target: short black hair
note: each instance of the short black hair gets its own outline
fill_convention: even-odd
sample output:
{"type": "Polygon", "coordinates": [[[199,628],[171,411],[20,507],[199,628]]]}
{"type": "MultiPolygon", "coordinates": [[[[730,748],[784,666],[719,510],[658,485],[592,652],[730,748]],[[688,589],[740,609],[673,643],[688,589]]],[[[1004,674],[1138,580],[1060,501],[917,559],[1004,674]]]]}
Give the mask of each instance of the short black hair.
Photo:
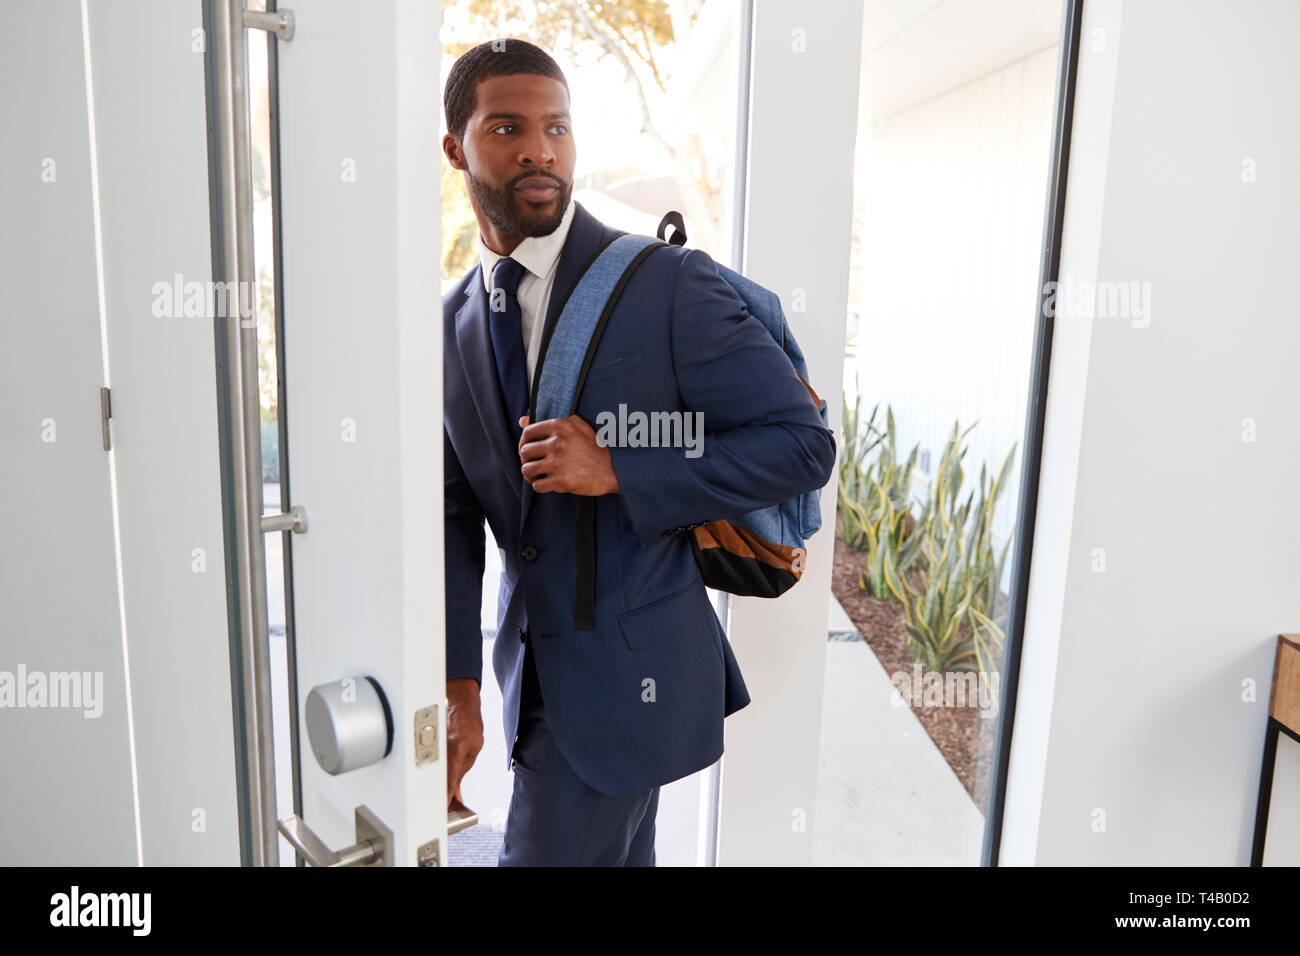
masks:
{"type": "Polygon", "coordinates": [[[476,105],[477,87],[484,80],[494,77],[521,74],[534,74],[551,77],[563,84],[567,93],[569,88],[561,68],[546,51],[526,41],[513,38],[498,38],[478,45],[465,52],[453,64],[446,81],[444,92],[444,108],[448,132],[462,141],[469,121],[476,105]]]}

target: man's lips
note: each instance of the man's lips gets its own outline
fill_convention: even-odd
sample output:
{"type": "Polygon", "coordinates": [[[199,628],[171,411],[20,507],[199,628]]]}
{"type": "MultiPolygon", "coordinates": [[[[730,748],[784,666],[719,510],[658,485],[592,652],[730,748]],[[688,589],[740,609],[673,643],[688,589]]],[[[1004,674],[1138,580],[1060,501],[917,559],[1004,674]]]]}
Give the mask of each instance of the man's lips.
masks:
{"type": "Polygon", "coordinates": [[[555,197],[558,193],[560,187],[552,180],[541,178],[532,178],[523,182],[516,187],[519,193],[527,200],[533,202],[545,202],[555,197]]]}

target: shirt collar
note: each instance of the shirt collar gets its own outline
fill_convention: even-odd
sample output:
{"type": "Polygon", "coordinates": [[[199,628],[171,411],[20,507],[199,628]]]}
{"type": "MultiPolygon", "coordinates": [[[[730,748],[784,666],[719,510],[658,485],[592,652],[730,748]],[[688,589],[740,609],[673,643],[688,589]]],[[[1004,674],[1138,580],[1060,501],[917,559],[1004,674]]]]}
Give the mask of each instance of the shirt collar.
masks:
{"type": "MultiPolygon", "coordinates": [[[[529,273],[538,278],[545,278],[554,267],[563,248],[575,210],[575,201],[571,196],[560,223],[554,231],[548,235],[525,237],[509,255],[523,266],[529,273]]],[[[480,233],[479,249],[484,289],[490,293],[490,284],[492,272],[498,260],[504,258],[486,246],[480,233]]]]}

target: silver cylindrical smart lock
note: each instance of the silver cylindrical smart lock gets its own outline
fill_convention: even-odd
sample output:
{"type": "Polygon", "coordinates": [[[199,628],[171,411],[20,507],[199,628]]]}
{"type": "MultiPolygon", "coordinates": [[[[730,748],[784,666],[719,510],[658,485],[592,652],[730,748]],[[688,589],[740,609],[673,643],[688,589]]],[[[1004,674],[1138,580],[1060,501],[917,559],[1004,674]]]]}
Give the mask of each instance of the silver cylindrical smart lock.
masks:
{"type": "Polygon", "coordinates": [[[319,764],[326,772],[336,775],[378,762],[390,753],[393,741],[393,722],[390,708],[383,690],[375,679],[367,676],[357,676],[317,686],[309,692],[305,705],[305,719],[310,746],[319,764]]]}

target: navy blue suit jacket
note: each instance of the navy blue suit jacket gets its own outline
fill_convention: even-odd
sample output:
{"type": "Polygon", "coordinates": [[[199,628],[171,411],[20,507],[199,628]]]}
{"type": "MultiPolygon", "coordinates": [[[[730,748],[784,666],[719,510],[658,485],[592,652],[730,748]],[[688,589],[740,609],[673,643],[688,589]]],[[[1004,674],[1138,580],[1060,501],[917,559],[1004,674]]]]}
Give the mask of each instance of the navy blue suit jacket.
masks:
{"type": "MultiPolygon", "coordinates": [[[[630,796],[711,765],[723,752],[723,718],[750,702],[739,667],[707,596],[686,534],[664,532],[695,522],[735,517],[826,485],[834,469],[835,442],[783,352],[718,272],[706,252],[667,245],[651,252],[629,281],[602,334],[577,410],[594,429],[601,410],[702,412],[705,432],[699,457],[688,457],[682,447],[610,447],[621,492],[596,498],[595,630],[573,629],[577,495],[535,492],[519,473],[521,464],[501,400],[488,330],[489,308],[478,265],[444,296],[444,458],[447,678],[481,678],[483,637],[479,625],[486,519],[505,554],[492,665],[504,698],[507,756],[517,733],[524,631],[530,636],[548,722],[563,756],[582,780],[603,793],[630,796]]],[[[547,328],[553,326],[567,293],[594,254],[617,235],[577,203],[549,302],[547,328]]]]}

